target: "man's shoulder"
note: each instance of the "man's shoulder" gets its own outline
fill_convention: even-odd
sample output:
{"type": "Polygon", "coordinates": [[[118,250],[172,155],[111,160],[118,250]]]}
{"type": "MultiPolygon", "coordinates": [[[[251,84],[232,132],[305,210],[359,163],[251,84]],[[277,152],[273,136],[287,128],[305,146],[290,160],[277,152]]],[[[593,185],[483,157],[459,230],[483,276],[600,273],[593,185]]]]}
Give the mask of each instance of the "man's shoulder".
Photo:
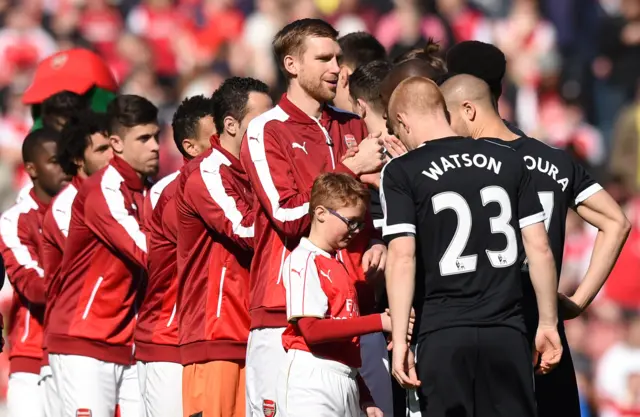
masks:
{"type": "Polygon", "coordinates": [[[280,106],[276,105],[276,106],[264,113],[258,116],[249,122],[246,133],[248,144],[252,141],[256,141],[263,137],[266,132],[270,132],[275,129],[284,129],[288,125],[285,123],[289,118],[289,116],[280,106]]]}
{"type": "Polygon", "coordinates": [[[50,208],[48,211],[52,211],[55,216],[55,212],[65,212],[70,211],[74,200],[78,194],[78,190],[74,185],[70,183],[61,190],[54,198],[51,203],[50,208]]]}
{"type": "Polygon", "coordinates": [[[14,204],[4,211],[0,217],[0,221],[4,227],[8,224],[17,224],[21,217],[26,216],[28,217],[31,213],[35,213],[37,210],[37,204],[29,194],[14,204]]]}

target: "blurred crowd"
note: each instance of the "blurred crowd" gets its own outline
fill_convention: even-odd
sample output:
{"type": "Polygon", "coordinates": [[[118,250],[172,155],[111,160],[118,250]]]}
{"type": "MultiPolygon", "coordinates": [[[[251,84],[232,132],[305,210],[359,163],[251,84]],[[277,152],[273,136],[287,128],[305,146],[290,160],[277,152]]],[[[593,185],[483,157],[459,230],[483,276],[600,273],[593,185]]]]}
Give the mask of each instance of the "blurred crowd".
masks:
{"type": "MultiPolygon", "coordinates": [[[[21,95],[31,80],[36,64],[53,52],[78,46],[95,50],[109,63],[125,94],[141,94],[161,109],[161,121],[166,125],[161,136],[161,175],[177,170],[181,157],[171,139],[170,119],[178,103],[185,97],[200,94],[210,95],[224,79],[232,75],[256,77],[266,82],[277,99],[285,86],[272,58],[271,41],[277,30],[290,21],[304,17],[321,17],[331,22],[342,35],[358,31],[372,32],[386,48],[391,59],[434,38],[443,54],[455,42],[474,39],[495,44],[506,53],[509,65],[499,109],[504,118],[517,124],[525,132],[554,146],[571,150],[625,208],[634,227],[616,267],[603,292],[585,316],[566,323],[579,380],[585,416],[621,417],[640,414],[640,199],[640,0],[92,0],[0,0],[0,212],[12,204],[18,189],[28,179],[21,166],[21,144],[32,123],[29,109],[21,104],[21,95]],[[610,406],[612,400],[627,407],[610,406]]],[[[561,290],[571,293],[585,273],[597,232],[586,226],[578,216],[570,216],[567,223],[567,237],[561,290]]]]}

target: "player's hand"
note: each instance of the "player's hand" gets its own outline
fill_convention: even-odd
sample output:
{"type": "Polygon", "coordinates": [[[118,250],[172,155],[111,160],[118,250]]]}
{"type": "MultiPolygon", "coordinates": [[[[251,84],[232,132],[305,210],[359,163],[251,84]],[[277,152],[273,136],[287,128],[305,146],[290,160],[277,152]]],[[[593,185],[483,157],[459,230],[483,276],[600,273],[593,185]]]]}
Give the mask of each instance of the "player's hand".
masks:
{"type": "Polygon", "coordinates": [[[379,190],[380,188],[381,177],[381,173],[379,172],[374,172],[376,173],[365,174],[360,176],[359,178],[362,183],[369,185],[379,190]]]}
{"type": "Polygon", "coordinates": [[[367,136],[358,146],[358,152],[352,157],[346,158],[341,162],[357,175],[365,174],[380,171],[385,161],[385,157],[383,153],[383,141],[381,138],[381,133],[380,132],[367,136]]]}
{"type": "Polygon", "coordinates": [[[385,265],[386,267],[387,250],[386,246],[382,243],[374,243],[364,254],[362,258],[362,268],[368,281],[380,276],[384,273],[385,265]]]}
{"type": "Polygon", "coordinates": [[[537,331],[535,339],[534,366],[539,362],[539,366],[535,373],[539,374],[546,374],[556,367],[559,363],[562,356],[563,348],[556,326],[549,326],[539,325],[537,331]]]}
{"type": "Polygon", "coordinates": [[[362,407],[367,417],[383,417],[383,413],[381,409],[372,404],[366,404],[362,407]]]}
{"type": "Polygon", "coordinates": [[[408,152],[407,148],[405,146],[399,139],[394,136],[386,136],[384,139],[384,144],[387,151],[393,158],[403,155],[408,152]]]}
{"type": "Polygon", "coordinates": [[[422,383],[418,380],[415,366],[415,359],[413,355],[410,355],[410,350],[407,343],[397,343],[393,345],[392,364],[392,374],[401,386],[406,389],[411,389],[419,387],[422,383]]]}
{"type": "Polygon", "coordinates": [[[354,157],[357,153],[358,151],[358,147],[359,146],[355,145],[350,147],[349,148],[343,157],[342,156],[341,162],[344,162],[345,160],[345,159],[354,157]]]}
{"type": "Polygon", "coordinates": [[[570,320],[575,318],[581,315],[584,310],[582,309],[578,303],[576,303],[572,297],[568,297],[564,294],[558,292],[558,304],[560,315],[563,320],[570,320]]]}

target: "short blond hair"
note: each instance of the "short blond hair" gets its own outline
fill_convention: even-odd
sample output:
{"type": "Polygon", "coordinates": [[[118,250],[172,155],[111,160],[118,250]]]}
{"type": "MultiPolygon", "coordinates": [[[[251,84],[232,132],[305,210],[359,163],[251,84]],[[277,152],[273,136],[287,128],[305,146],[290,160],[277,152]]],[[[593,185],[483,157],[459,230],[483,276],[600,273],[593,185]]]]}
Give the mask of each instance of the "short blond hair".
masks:
{"type": "Polygon", "coordinates": [[[368,189],[360,182],[348,174],[340,173],[324,173],[317,177],[313,184],[311,194],[309,208],[311,215],[319,205],[335,210],[344,207],[352,207],[361,204],[367,207],[370,200],[370,194],[368,189]]]}

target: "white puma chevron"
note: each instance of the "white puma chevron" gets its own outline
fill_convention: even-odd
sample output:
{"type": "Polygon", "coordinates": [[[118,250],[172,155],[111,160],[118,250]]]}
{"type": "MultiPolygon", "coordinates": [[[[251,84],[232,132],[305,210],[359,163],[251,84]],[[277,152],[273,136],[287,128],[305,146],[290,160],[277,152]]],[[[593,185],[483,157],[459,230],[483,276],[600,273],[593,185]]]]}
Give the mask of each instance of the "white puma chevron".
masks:
{"type": "Polygon", "coordinates": [[[302,149],[303,152],[307,155],[308,155],[308,153],[306,149],[306,142],[302,142],[304,143],[301,145],[299,143],[293,142],[292,144],[292,148],[294,149],[299,148],[297,149],[302,149]]]}
{"type": "Polygon", "coordinates": [[[320,270],[320,275],[324,276],[326,278],[332,283],[332,282],[331,278],[329,274],[330,274],[331,270],[329,270],[325,273],[324,271],[320,270]]]}

